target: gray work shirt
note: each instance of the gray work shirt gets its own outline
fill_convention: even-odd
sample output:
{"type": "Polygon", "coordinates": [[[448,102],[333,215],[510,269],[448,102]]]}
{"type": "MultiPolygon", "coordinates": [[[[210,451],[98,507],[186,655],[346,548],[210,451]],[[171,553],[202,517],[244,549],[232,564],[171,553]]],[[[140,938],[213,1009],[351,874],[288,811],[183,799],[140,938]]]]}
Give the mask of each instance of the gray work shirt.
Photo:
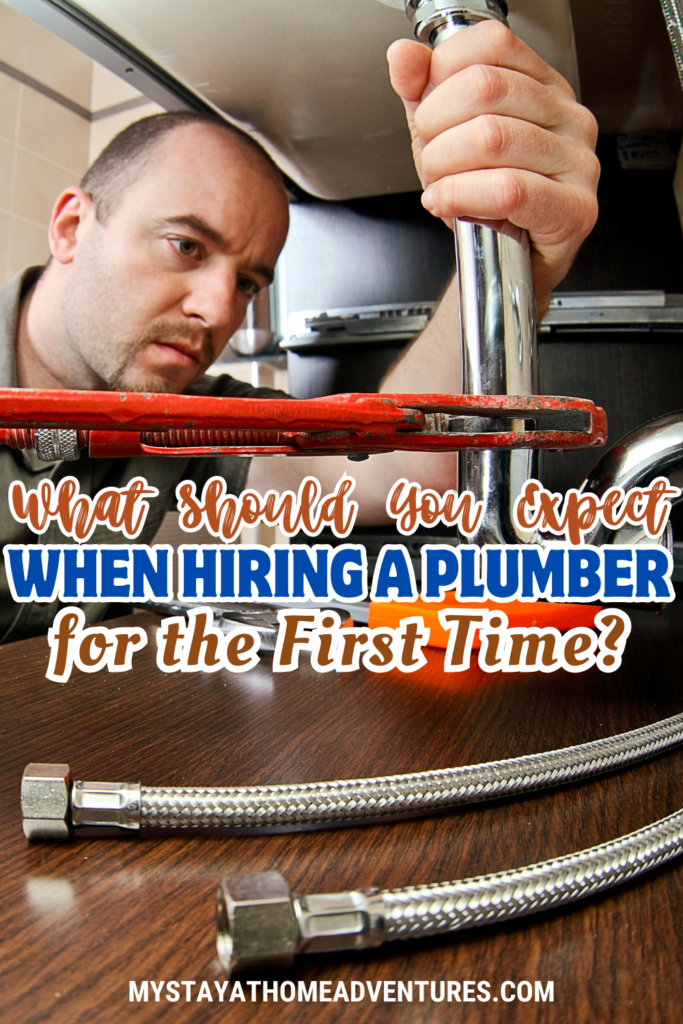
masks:
{"type": "MultiPolygon", "coordinates": [[[[182,479],[195,480],[199,494],[208,477],[221,474],[225,479],[230,493],[239,494],[245,485],[250,459],[238,457],[204,458],[161,458],[149,457],[106,459],[92,459],[83,451],[78,461],[40,462],[34,450],[15,450],[0,444],[0,532],[3,548],[7,544],[65,544],[71,542],[61,531],[57,522],[53,519],[45,532],[37,537],[26,524],[17,522],[9,512],[8,491],[14,481],[21,480],[28,491],[36,488],[43,479],[49,478],[57,485],[62,478],[73,475],[79,482],[80,492],[92,496],[105,487],[124,487],[133,477],[142,476],[159,491],[158,497],[148,499],[149,511],[143,528],[135,543],[151,543],[168,508],[175,508],[175,488],[182,479]]],[[[12,598],[3,559],[0,568],[0,644],[46,633],[61,605],[59,601],[49,603],[15,603],[12,598]]],[[[0,387],[16,387],[15,346],[21,299],[35,282],[42,268],[31,268],[0,287],[0,387]]],[[[188,389],[186,393],[240,397],[283,397],[283,393],[266,388],[254,388],[227,375],[203,376],[188,389]]],[[[102,525],[97,527],[88,540],[89,544],[128,543],[123,535],[102,525]]],[[[82,602],[81,606],[89,623],[99,621],[107,610],[107,604],[82,602]]]]}

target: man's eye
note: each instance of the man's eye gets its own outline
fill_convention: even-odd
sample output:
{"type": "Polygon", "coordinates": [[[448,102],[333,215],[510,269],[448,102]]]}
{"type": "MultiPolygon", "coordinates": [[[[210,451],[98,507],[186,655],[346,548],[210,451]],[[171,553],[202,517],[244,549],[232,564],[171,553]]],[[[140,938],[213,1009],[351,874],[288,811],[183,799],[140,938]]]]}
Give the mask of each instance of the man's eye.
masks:
{"type": "Polygon", "coordinates": [[[257,283],[250,279],[242,277],[237,279],[237,288],[249,297],[255,296],[260,289],[257,283]]]}
{"type": "Polygon", "coordinates": [[[170,242],[180,255],[187,257],[194,258],[200,255],[200,247],[198,243],[190,239],[182,238],[170,238],[170,242]]]}

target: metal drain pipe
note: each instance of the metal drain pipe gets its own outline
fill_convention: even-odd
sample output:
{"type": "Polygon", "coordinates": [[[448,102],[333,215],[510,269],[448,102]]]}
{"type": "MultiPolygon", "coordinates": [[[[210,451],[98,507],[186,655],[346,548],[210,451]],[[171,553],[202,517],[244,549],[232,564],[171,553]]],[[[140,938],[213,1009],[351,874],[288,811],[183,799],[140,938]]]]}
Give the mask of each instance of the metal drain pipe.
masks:
{"type": "MultiPolygon", "coordinates": [[[[609,449],[593,468],[581,488],[582,493],[594,493],[600,498],[611,488],[620,487],[625,491],[635,488],[646,488],[658,477],[665,476],[673,486],[682,489],[682,494],[670,500],[673,507],[683,499],[683,411],[677,411],[651,420],[627,435],[609,449]]],[[[584,542],[593,545],[654,543],[646,535],[642,527],[626,525],[615,531],[599,523],[584,542]]],[[[673,537],[670,522],[659,542],[672,551],[673,537]]]]}
{"type": "MultiPolygon", "coordinates": [[[[517,238],[478,224],[455,220],[454,227],[457,270],[459,283],[464,395],[530,395],[538,392],[536,309],[528,233],[519,231],[517,238]]],[[[459,491],[470,490],[485,508],[480,528],[466,543],[487,544],[517,544],[531,541],[532,535],[520,532],[512,516],[514,502],[527,478],[538,476],[538,456],[535,451],[468,451],[459,455],[459,491]]],[[[456,33],[485,20],[498,20],[506,25],[507,5],[501,0],[468,0],[467,4],[447,0],[406,0],[406,11],[418,40],[434,48],[456,33]]],[[[481,419],[481,431],[495,430],[495,421],[481,419]]],[[[514,421],[510,429],[524,430],[524,420],[514,421]]]]}

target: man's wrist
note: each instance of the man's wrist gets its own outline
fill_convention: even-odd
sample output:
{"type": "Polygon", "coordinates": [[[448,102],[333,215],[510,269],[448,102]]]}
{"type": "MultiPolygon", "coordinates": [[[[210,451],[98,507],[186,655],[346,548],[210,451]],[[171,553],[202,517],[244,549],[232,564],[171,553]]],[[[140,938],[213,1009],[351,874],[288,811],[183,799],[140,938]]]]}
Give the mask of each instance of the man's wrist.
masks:
{"type": "Polygon", "coordinates": [[[540,297],[537,296],[536,300],[537,318],[539,324],[550,306],[551,293],[548,293],[540,297]]]}

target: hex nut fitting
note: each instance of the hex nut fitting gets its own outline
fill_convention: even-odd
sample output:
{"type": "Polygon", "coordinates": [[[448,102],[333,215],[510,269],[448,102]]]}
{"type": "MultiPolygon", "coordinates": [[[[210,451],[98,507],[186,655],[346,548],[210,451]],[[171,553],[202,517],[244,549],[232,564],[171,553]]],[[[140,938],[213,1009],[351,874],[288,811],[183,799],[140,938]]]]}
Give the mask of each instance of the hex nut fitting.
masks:
{"type": "Polygon", "coordinates": [[[23,774],[21,788],[21,802],[24,834],[28,840],[42,840],[63,841],[69,838],[70,793],[70,769],[68,764],[53,764],[29,763],[23,774]]]}
{"type": "Polygon", "coordinates": [[[238,969],[263,966],[264,962],[276,967],[291,967],[298,942],[298,925],[289,889],[283,877],[274,871],[232,876],[223,879],[217,892],[217,949],[220,962],[228,974],[238,969]]]}

